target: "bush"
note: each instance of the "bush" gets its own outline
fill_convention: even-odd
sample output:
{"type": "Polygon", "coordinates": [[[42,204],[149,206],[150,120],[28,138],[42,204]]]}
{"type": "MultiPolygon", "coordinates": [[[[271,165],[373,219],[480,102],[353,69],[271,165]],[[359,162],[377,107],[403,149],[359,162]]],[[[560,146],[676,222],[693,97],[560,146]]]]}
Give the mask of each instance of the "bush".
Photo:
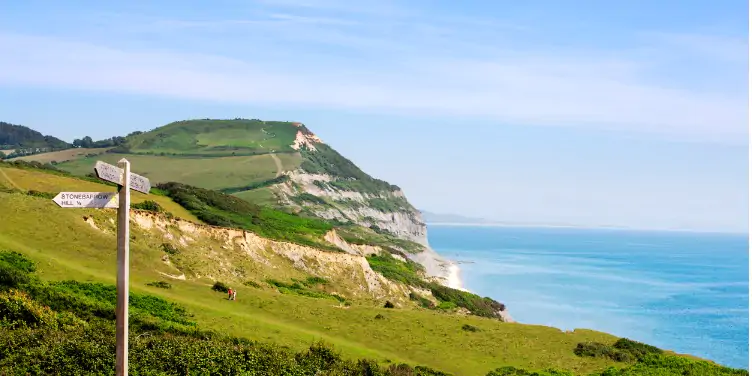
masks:
{"type": "Polygon", "coordinates": [[[649,354],[661,354],[664,352],[662,350],[656,347],[624,338],[618,339],[613,346],[616,349],[622,350],[632,354],[636,357],[642,357],[649,354]]]}
{"type": "Polygon", "coordinates": [[[218,281],[216,281],[212,287],[211,289],[214,291],[226,293],[228,292],[229,288],[225,283],[218,281]]]}
{"type": "Polygon", "coordinates": [[[0,262],[11,266],[25,273],[33,273],[36,271],[36,267],[35,263],[27,258],[19,252],[11,251],[0,251],[0,262]]]}
{"type": "Polygon", "coordinates": [[[206,223],[217,226],[239,228],[247,230],[268,238],[340,252],[340,249],[322,240],[323,236],[334,227],[330,223],[323,220],[312,218],[307,218],[266,207],[255,205],[239,198],[219,192],[176,183],[167,183],[158,185],[159,190],[166,192],[168,196],[206,223]]]}
{"type": "MultiPolygon", "coordinates": [[[[432,283],[428,286],[435,298],[443,302],[450,302],[456,306],[468,309],[472,314],[483,317],[494,318],[499,318],[498,312],[505,309],[505,305],[487,297],[483,298],[478,295],[440,285],[436,283],[432,283]]],[[[451,307],[451,305],[443,305],[446,307],[451,307]]]]}
{"type": "Polygon", "coordinates": [[[384,308],[386,308],[390,309],[395,308],[395,305],[389,301],[386,301],[385,305],[384,303],[384,308]]]}
{"type": "Polygon", "coordinates": [[[329,283],[326,279],[315,277],[309,277],[307,280],[303,281],[292,279],[292,283],[287,283],[272,279],[268,279],[266,282],[273,287],[276,287],[279,293],[303,296],[313,298],[333,299],[345,304],[347,306],[351,305],[346,299],[341,296],[311,289],[314,285],[329,283]]]}
{"type": "Polygon", "coordinates": [[[377,314],[375,317],[376,320],[380,320],[385,319],[385,318],[386,317],[381,314],[377,314]]]}
{"type": "Polygon", "coordinates": [[[28,190],[27,195],[35,197],[37,197],[49,199],[53,199],[57,194],[48,192],[44,192],[35,190],[28,190]]]}
{"type": "Polygon", "coordinates": [[[414,292],[409,293],[409,298],[414,301],[418,302],[419,305],[424,308],[431,309],[436,308],[435,304],[430,300],[414,292]]]}
{"type": "Polygon", "coordinates": [[[262,288],[262,286],[258,283],[254,281],[250,280],[245,282],[244,281],[244,285],[251,287],[258,288],[262,288]]]}
{"type": "Polygon", "coordinates": [[[26,258],[18,252],[2,251],[0,254],[0,291],[17,288],[32,281],[30,273],[32,273],[37,269],[34,263],[26,258]]]}
{"type": "Polygon", "coordinates": [[[159,213],[165,212],[164,211],[164,210],[157,202],[149,200],[148,200],[138,203],[132,203],[130,208],[134,209],[154,212],[159,213]]]}
{"type": "Polygon", "coordinates": [[[163,243],[161,246],[161,250],[166,253],[172,255],[176,255],[180,254],[180,252],[178,248],[177,248],[173,245],[169,243],[163,243]]]}
{"type": "Polygon", "coordinates": [[[39,326],[52,326],[57,327],[57,318],[55,313],[48,307],[41,305],[30,298],[26,293],[13,289],[6,292],[0,293],[0,317],[4,322],[13,326],[18,325],[39,326]]]}
{"type": "Polygon", "coordinates": [[[171,289],[171,284],[167,282],[161,281],[157,281],[153,282],[147,283],[147,286],[150,286],[165,289],[171,289]]]}
{"type": "Polygon", "coordinates": [[[467,324],[465,324],[462,326],[462,330],[472,332],[479,332],[480,330],[480,328],[467,324]]]}

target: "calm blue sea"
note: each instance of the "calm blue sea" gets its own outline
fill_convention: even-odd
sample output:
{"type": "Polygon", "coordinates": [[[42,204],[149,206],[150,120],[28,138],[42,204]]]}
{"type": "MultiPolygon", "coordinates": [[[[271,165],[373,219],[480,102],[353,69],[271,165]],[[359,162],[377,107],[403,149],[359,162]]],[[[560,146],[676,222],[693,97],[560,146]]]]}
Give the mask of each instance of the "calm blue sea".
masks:
{"type": "Polygon", "coordinates": [[[429,242],[436,251],[451,259],[462,262],[462,277],[466,288],[483,296],[489,296],[506,304],[511,315],[519,322],[553,326],[563,329],[588,328],[607,332],[680,352],[707,358],[728,366],[748,369],[749,316],[748,311],[748,241],[746,235],[730,235],[666,232],[647,232],[604,230],[441,226],[429,225],[429,242]]]}

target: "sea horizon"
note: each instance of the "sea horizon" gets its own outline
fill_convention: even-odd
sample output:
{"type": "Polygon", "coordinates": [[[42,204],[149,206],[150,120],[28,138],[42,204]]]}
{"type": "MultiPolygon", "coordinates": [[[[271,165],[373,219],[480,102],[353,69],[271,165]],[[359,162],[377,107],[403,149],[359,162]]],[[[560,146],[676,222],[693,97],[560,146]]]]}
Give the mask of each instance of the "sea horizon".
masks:
{"type": "Polygon", "coordinates": [[[597,330],[655,345],[664,349],[706,358],[731,367],[748,369],[748,235],[733,233],[561,227],[451,225],[428,223],[429,245],[441,256],[453,263],[462,288],[483,296],[488,296],[505,304],[511,317],[518,323],[553,326],[562,330],[585,329],[597,330]]]}
{"type": "Polygon", "coordinates": [[[426,222],[426,226],[445,227],[498,227],[542,229],[554,229],[558,228],[565,229],[593,230],[614,231],[639,232],[653,232],[711,234],[728,235],[749,236],[749,232],[724,230],[678,229],[654,228],[625,227],[609,226],[595,226],[575,225],[553,224],[521,224],[493,222],[426,222]]]}

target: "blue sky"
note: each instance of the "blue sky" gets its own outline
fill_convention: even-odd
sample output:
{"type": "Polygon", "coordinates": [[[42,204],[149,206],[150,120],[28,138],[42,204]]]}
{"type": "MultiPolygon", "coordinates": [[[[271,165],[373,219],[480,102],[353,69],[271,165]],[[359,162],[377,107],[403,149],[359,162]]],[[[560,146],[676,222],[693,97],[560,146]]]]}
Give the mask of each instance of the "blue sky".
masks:
{"type": "Polygon", "coordinates": [[[242,117],[302,121],[326,141],[370,173],[403,187],[410,200],[421,209],[508,221],[746,232],[748,220],[747,36],[748,14],[747,1],[712,2],[683,0],[606,2],[593,0],[557,1],[476,1],[302,0],[134,1],[119,4],[91,1],[27,1],[4,4],[0,23],[0,120],[18,123],[70,140],[85,135],[99,138],[152,128],[178,119],[242,117]]]}

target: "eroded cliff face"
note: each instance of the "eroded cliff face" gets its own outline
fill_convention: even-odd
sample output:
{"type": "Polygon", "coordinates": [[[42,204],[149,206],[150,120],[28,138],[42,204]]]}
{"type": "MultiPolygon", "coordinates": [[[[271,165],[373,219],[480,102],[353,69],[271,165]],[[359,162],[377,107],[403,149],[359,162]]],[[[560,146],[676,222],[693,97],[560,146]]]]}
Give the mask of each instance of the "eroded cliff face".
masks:
{"type": "Polygon", "coordinates": [[[340,189],[330,183],[336,178],[325,174],[312,174],[299,170],[288,172],[289,181],[276,186],[280,199],[287,205],[305,207],[321,218],[349,221],[365,227],[375,226],[391,233],[400,238],[412,241],[425,246],[428,246],[426,227],[420,212],[412,207],[401,190],[385,191],[378,194],[340,189]],[[293,199],[302,194],[308,194],[327,199],[327,204],[323,205],[319,202],[307,202],[293,199]],[[397,209],[393,210],[374,207],[374,199],[382,203],[386,202],[389,206],[397,209]]]}
{"type": "MultiPolygon", "coordinates": [[[[415,289],[390,281],[372,269],[364,256],[381,251],[378,247],[355,245],[345,242],[332,230],[326,239],[346,252],[340,253],[325,251],[305,246],[263,238],[249,231],[196,224],[178,219],[169,219],[155,213],[140,211],[131,211],[131,219],[136,235],[149,240],[155,250],[167,243],[171,244],[178,250],[177,254],[160,254],[161,266],[157,271],[167,277],[178,279],[198,279],[205,278],[240,284],[249,280],[261,282],[268,278],[285,281],[291,278],[322,277],[329,280],[334,293],[348,298],[366,300],[389,300],[399,306],[409,304],[409,293],[415,289]]],[[[96,221],[91,216],[83,219],[97,230],[114,234],[114,218],[96,221]]]]}

